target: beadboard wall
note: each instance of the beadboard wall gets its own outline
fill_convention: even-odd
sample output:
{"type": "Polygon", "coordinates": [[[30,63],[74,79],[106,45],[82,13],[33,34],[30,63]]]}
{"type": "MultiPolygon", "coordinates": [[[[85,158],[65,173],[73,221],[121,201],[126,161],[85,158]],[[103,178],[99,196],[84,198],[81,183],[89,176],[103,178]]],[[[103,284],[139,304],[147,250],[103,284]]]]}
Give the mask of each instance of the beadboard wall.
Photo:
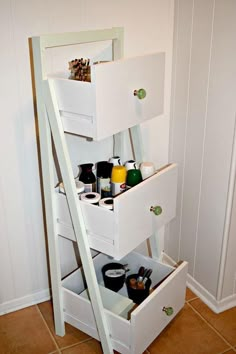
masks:
{"type": "MultiPolygon", "coordinates": [[[[174,0],[146,0],[145,4],[140,0],[101,1],[89,0],[54,1],[38,0],[31,2],[27,0],[2,0],[0,7],[0,25],[1,31],[0,42],[1,46],[0,87],[1,106],[0,157],[1,166],[0,185],[1,196],[0,203],[0,225],[1,229],[0,238],[1,247],[0,256],[0,314],[15,310],[37,302],[43,301],[49,297],[49,279],[48,274],[39,172],[38,151],[36,136],[37,132],[35,123],[34,100],[32,92],[29,41],[30,37],[46,33],[79,31],[112,27],[124,27],[125,33],[124,54],[128,56],[140,55],[156,51],[163,51],[167,52],[166,61],[166,76],[165,115],[159,119],[155,119],[142,126],[146,151],[146,156],[158,166],[165,164],[168,159],[170,89],[172,51],[173,17],[174,0]]],[[[69,262],[62,262],[62,275],[76,266],[75,259],[71,258],[71,244],[62,239],[60,247],[69,262]]],[[[107,153],[105,145],[100,150],[101,157],[107,153]]],[[[79,151],[74,146],[74,158],[79,151]]]]}
{"type": "Polygon", "coordinates": [[[235,203],[236,197],[234,193],[235,167],[236,160],[235,151],[236,81],[236,43],[235,39],[236,25],[236,0],[176,0],[175,5],[175,17],[173,75],[173,85],[170,144],[170,159],[176,161],[179,165],[177,216],[170,226],[168,238],[166,244],[166,252],[175,259],[183,259],[189,262],[189,282],[215,310],[228,302],[228,306],[236,305],[236,290],[235,286],[236,266],[236,259],[235,255],[236,241],[235,203]]]}

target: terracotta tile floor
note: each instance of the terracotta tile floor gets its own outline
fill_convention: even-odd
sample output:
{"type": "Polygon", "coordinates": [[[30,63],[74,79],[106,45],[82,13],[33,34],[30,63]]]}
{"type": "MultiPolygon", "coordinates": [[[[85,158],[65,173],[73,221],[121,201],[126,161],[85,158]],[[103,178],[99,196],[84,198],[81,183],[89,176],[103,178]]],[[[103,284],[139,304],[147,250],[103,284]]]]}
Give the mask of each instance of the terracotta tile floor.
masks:
{"type": "MultiPolygon", "coordinates": [[[[153,342],[146,351],[145,354],[231,354],[236,353],[236,307],[217,315],[210,310],[207,306],[188,289],[186,290],[186,302],[183,309],[158,337],[153,342]]],[[[47,354],[52,353],[75,354],[102,354],[100,343],[81,332],[70,325],[66,325],[66,335],[63,337],[56,336],[54,330],[52,308],[51,302],[49,301],[20,310],[6,315],[0,316],[0,354],[47,354]]]]}

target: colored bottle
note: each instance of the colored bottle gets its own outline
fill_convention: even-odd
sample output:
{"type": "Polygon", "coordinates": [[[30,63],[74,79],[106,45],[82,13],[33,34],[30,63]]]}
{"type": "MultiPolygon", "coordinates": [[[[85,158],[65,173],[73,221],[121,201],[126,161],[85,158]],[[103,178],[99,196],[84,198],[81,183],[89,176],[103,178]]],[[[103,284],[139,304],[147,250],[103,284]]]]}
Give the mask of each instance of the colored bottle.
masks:
{"type": "Polygon", "coordinates": [[[126,181],[127,171],[125,167],[124,166],[116,165],[118,166],[113,166],[112,170],[111,179],[111,183],[112,195],[113,197],[125,191],[126,189],[126,181]]]}
{"type": "Polygon", "coordinates": [[[96,192],[96,178],[93,172],[92,171],[93,164],[91,163],[88,163],[80,165],[81,169],[81,173],[78,179],[84,183],[84,191],[85,193],[92,192],[96,192]]]}
{"type": "Polygon", "coordinates": [[[101,161],[97,163],[97,194],[98,192],[101,196],[101,198],[106,198],[111,197],[111,175],[112,167],[113,167],[112,163],[105,161],[101,161]]]}

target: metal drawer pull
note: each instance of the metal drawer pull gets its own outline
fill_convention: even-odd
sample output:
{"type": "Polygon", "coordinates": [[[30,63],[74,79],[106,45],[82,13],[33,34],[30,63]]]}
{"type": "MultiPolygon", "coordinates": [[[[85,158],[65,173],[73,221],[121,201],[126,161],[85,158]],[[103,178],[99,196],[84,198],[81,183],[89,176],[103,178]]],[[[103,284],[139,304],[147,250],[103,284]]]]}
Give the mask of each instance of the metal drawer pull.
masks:
{"type": "Polygon", "coordinates": [[[140,99],[144,99],[146,96],[146,90],[142,88],[138,90],[134,90],[134,96],[136,96],[140,99]]]}
{"type": "Polygon", "coordinates": [[[151,211],[156,215],[158,216],[159,215],[162,213],[162,209],[161,206],[151,206],[150,208],[150,212],[151,211]]]}
{"type": "Polygon", "coordinates": [[[173,308],[171,307],[163,307],[162,311],[164,311],[165,312],[167,316],[171,316],[174,312],[173,308]]]}

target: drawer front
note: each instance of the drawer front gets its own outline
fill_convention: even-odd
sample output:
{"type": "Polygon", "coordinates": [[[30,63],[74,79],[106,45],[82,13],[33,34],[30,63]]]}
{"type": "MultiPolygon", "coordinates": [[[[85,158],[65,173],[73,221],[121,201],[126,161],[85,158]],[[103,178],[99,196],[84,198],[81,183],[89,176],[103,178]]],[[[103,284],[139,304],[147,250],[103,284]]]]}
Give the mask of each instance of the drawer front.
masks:
{"type": "Polygon", "coordinates": [[[108,63],[96,65],[94,68],[95,74],[96,105],[97,137],[100,139],[106,137],[133,126],[139,124],[148,119],[153,118],[163,113],[164,89],[164,75],[165,57],[164,53],[157,53],[155,54],[115,61],[108,63]],[[146,98],[140,99],[134,95],[134,90],[138,90],[142,88],[146,90],[146,98]]]}
{"type": "Polygon", "coordinates": [[[128,191],[121,195],[116,199],[114,201],[114,208],[117,218],[119,240],[115,243],[119,249],[117,252],[121,257],[128,253],[142,242],[153,234],[159,228],[168,223],[171,219],[175,217],[176,209],[177,185],[177,164],[172,164],[128,191]],[[162,211],[160,215],[156,215],[149,210],[153,206],[160,206],[162,211]]]}
{"type": "MultiPolygon", "coordinates": [[[[114,199],[114,211],[112,211],[80,201],[80,203],[88,236],[90,247],[94,249],[102,252],[118,259],[122,258],[134,249],[149,237],[154,234],[154,232],[167,223],[175,216],[177,187],[177,166],[173,163],[151,177],[124,193],[114,199]],[[159,216],[149,210],[153,206],[161,206],[162,212],[159,216]]],[[[59,193],[55,193],[56,217],[58,222],[57,227],[59,235],[75,240],[74,232],[66,196],[59,193]]]]}
{"type": "Polygon", "coordinates": [[[143,352],[176,315],[184,305],[185,297],[187,273],[187,263],[183,262],[150,296],[132,313],[131,318],[132,333],[131,346],[133,354],[143,353],[143,352]],[[173,315],[167,315],[164,309],[169,307],[173,309],[173,315]]]}
{"type": "Polygon", "coordinates": [[[65,131],[80,135],[91,137],[95,140],[100,140],[127,129],[144,121],[155,117],[163,113],[165,57],[164,53],[157,53],[155,54],[125,59],[98,64],[91,67],[92,82],[83,82],[57,77],[52,78],[58,105],[65,131]],[[142,88],[146,90],[146,98],[140,99],[134,95],[134,90],[138,90],[142,88]]]}
{"type": "MultiPolygon", "coordinates": [[[[112,342],[113,348],[121,353],[138,354],[143,352],[174,317],[184,305],[186,284],[187,268],[187,263],[183,262],[177,269],[156,261],[153,259],[142,255],[138,253],[132,252],[120,261],[129,265],[130,271],[128,274],[136,273],[141,265],[153,270],[151,277],[153,286],[161,281],[165,279],[139,306],[132,311],[130,319],[126,319],[109,310],[105,310],[105,313],[112,342]],[[163,307],[171,307],[173,308],[173,314],[169,316],[163,311],[163,307]]],[[[80,269],[77,270],[62,281],[63,297],[63,302],[65,321],[97,339],[99,338],[96,328],[96,324],[90,301],[84,298],[81,294],[84,289],[84,280],[80,269]]],[[[102,254],[98,254],[94,259],[94,264],[98,281],[101,285],[102,279],[101,267],[105,264],[111,262],[110,258],[102,254]]],[[[127,294],[126,285],[119,291],[119,295],[127,298],[127,294]]]]}

